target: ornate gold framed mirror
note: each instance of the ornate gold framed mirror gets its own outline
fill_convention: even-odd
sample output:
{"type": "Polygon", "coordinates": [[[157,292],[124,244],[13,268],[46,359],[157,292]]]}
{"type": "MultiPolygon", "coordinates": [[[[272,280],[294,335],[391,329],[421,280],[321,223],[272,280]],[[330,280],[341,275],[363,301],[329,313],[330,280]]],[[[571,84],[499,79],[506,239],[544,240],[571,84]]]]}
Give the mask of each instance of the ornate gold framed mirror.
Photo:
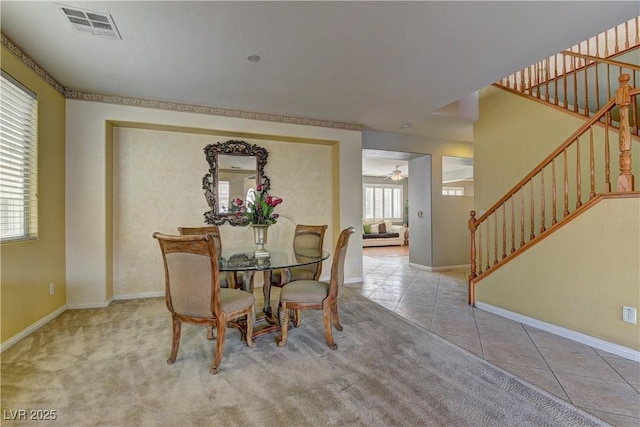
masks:
{"type": "Polygon", "coordinates": [[[246,217],[238,216],[233,212],[232,202],[238,198],[244,201],[250,200],[256,189],[257,184],[261,184],[268,190],[270,186],[270,180],[263,171],[267,163],[268,153],[265,148],[239,140],[230,140],[207,145],[204,150],[209,167],[209,171],[203,178],[203,187],[210,210],[204,213],[205,223],[216,225],[227,223],[234,226],[247,224],[246,217]]]}

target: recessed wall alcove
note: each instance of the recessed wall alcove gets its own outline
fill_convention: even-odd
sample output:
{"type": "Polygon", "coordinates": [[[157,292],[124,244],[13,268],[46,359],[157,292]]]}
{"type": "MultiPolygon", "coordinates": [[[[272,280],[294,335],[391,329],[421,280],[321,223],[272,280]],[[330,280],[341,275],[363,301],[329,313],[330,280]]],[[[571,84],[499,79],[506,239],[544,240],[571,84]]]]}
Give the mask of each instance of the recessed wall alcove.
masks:
{"type": "MultiPolygon", "coordinates": [[[[325,249],[330,250],[340,229],[339,176],[338,145],[336,141],[180,127],[162,126],[141,123],[107,122],[107,204],[111,217],[107,222],[107,241],[112,246],[106,251],[112,280],[107,280],[107,297],[115,299],[163,295],[164,278],[159,250],[151,235],[154,231],[177,234],[177,226],[204,226],[204,213],[208,208],[202,187],[202,178],[209,168],[203,149],[208,144],[236,138],[263,147],[269,152],[265,173],[271,178],[271,194],[284,198],[284,203],[279,206],[280,220],[270,231],[270,245],[290,245],[296,223],[317,224],[329,224],[329,232],[325,239],[325,249]]],[[[252,236],[248,228],[222,225],[221,232],[224,245],[250,245],[252,236]]],[[[329,272],[331,263],[327,260],[324,272],[329,272]]]]}

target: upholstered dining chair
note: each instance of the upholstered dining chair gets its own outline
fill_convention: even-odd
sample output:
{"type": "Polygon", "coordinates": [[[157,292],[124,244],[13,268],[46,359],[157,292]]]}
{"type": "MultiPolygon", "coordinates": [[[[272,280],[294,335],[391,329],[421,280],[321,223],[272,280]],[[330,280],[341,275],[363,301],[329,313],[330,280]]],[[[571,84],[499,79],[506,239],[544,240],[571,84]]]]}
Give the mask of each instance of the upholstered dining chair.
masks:
{"type": "Polygon", "coordinates": [[[333,350],[337,349],[337,345],[333,340],[332,325],[340,332],[343,328],[339,322],[338,307],[338,295],[344,280],[344,264],[350,236],[355,232],[355,227],[350,227],[341,231],[333,256],[330,279],[329,283],[312,280],[298,280],[292,281],[282,288],[280,295],[280,311],[279,315],[281,326],[281,334],[277,345],[281,347],[286,345],[290,315],[289,310],[322,310],[325,333],[328,345],[333,350]]]}
{"type": "Polygon", "coordinates": [[[253,294],[238,289],[220,288],[218,258],[213,238],[208,234],[173,236],[154,232],[153,237],[158,240],[162,254],[165,274],[165,299],[166,305],[172,316],[172,347],[167,363],[172,364],[176,359],[180,342],[182,323],[187,323],[217,328],[217,340],[214,360],[209,372],[214,375],[218,372],[222,359],[227,325],[229,321],[246,318],[246,329],[242,331],[249,347],[254,347],[253,336],[253,321],[255,298],[253,294]]]}
{"type": "MultiPolygon", "coordinates": [[[[322,271],[322,262],[294,267],[271,271],[271,279],[263,285],[263,291],[265,298],[265,303],[270,297],[271,286],[282,287],[291,281],[298,280],[318,280],[322,271]]],[[[298,224],[294,232],[293,245],[294,253],[299,253],[303,254],[306,249],[313,249],[322,250],[323,246],[325,232],[328,226],[326,225],[306,225],[298,224]]],[[[299,325],[299,319],[295,322],[299,325]]]]}
{"type": "MultiPolygon", "coordinates": [[[[222,242],[220,234],[219,227],[215,225],[209,225],[211,226],[193,227],[178,227],[178,231],[180,235],[189,235],[206,234],[211,235],[214,241],[215,247],[218,254],[222,251],[222,242]]],[[[236,273],[220,272],[220,281],[221,287],[242,288],[243,284],[242,276],[237,275],[236,273]]],[[[252,285],[250,289],[254,289],[252,285]]]]}

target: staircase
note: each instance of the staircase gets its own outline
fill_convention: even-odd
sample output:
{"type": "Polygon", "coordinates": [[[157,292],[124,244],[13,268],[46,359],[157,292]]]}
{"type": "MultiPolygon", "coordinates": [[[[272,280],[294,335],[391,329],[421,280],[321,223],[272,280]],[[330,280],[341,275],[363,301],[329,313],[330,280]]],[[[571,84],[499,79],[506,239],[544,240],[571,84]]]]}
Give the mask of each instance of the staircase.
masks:
{"type": "MultiPolygon", "coordinates": [[[[583,117],[590,117],[600,110],[613,96],[619,79],[622,74],[630,74],[630,87],[640,88],[640,18],[637,17],[629,21],[560,53],[556,54],[500,80],[494,85],[504,89],[583,117]]],[[[640,120],[638,105],[632,107],[635,125],[631,131],[633,135],[640,135],[637,124],[640,120]]],[[[611,115],[612,122],[608,125],[617,127],[618,115],[615,109],[611,115]]]]}
{"type": "Polygon", "coordinates": [[[635,191],[631,151],[633,141],[639,141],[640,97],[640,66],[604,57],[614,55],[618,58],[632,52],[639,53],[640,39],[637,17],[623,25],[625,38],[617,37],[622,32],[614,28],[615,40],[611,48],[610,31],[585,44],[587,53],[580,52],[581,47],[557,54],[500,81],[496,86],[584,117],[586,122],[570,136],[488,210],[476,218],[477,213],[472,210],[468,225],[471,235],[470,246],[469,304],[476,306],[476,285],[483,279],[602,200],[610,198],[640,198],[640,192],[635,191]],[[612,145],[616,142],[617,148],[612,162],[612,145]],[[612,179],[612,166],[616,177],[612,179]]]}

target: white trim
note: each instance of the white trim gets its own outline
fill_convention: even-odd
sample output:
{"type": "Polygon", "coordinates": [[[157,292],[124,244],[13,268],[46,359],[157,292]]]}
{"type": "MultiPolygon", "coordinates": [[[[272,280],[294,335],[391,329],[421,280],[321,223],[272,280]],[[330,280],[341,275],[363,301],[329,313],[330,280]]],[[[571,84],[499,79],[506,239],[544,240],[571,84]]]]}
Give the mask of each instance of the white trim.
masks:
{"type": "Polygon", "coordinates": [[[640,363],[640,352],[617,344],[612,343],[580,333],[555,325],[551,324],[497,307],[480,302],[476,302],[476,308],[519,322],[562,337],[614,354],[623,358],[635,361],[640,363]]]}
{"type": "Polygon", "coordinates": [[[91,303],[72,305],[67,305],[67,309],[71,310],[82,309],[87,309],[104,308],[108,307],[110,303],[110,301],[104,301],[106,302],[98,303],[91,303]]]}
{"type": "Polygon", "coordinates": [[[345,279],[343,282],[343,284],[348,284],[361,283],[363,282],[363,278],[361,277],[355,277],[353,278],[345,279]]]}
{"type": "Polygon", "coordinates": [[[426,266],[418,264],[412,263],[410,261],[409,266],[422,270],[433,272],[437,272],[454,270],[458,270],[468,268],[469,266],[468,264],[460,265],[445,266],[435,267],[426,266]]]}
{"type": "Polygon", "coordinates": [[[62,306],[53,312],[34,323],[18,333],[3,343],[0,344],[0,354],[6,350],[11,347],[24,338],[31,334],[56,318],[60,315],[67,310],[67,306],[62,306]]]}
{"type": "Polygon", "coordinates": [[[137,294],[131,294],[117,295],[113,297],[113,300],[122,300],[141,299],[146,298],[165,297],[165,291],[151,291],[137,294]]]}

